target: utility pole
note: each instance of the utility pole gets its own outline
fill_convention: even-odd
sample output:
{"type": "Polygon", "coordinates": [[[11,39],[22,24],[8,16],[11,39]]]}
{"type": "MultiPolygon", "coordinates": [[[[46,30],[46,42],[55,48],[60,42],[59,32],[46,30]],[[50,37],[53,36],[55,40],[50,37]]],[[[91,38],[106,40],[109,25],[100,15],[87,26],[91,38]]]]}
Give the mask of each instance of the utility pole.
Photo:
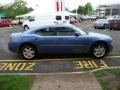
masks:
{"type": "Polygon", "coordinates": [[[78,9],[78,5],[77,4],[78,4],[78,0],[76,0],[76,15],[78,14],[77,9],[78,9]]]}

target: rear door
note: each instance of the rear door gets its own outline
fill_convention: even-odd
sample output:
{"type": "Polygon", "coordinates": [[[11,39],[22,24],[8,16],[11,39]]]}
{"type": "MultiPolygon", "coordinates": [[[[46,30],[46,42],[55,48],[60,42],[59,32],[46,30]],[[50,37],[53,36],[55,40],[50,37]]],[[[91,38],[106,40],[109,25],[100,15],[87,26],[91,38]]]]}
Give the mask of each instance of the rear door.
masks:
{"type": "Polygon", "coordinates": [[[56,51],[57,47],[57,45],[56,41],[58,41],[56,37],[56,33],[53,29],[49,28],[44,28],[39,30],[38,29],[35,33],[37,34],[37,39],[36,37],[35,43],[36,43],[39,50],[39,53],[56,53],[57,49],[56,51]]]}

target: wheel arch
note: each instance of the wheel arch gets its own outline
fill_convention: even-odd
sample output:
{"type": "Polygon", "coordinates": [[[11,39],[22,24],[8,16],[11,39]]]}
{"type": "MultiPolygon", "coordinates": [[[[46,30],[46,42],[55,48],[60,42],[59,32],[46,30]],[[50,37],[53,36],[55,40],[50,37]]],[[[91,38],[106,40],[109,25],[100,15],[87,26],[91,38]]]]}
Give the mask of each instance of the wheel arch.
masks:
{"type": "Polygon", "coordinates": [[[107,51],[108,54],[109,50],[109,46],[107,42],[100,40],[95,42],[91,45],[89,52],[91,52],[91,51],[96,44],[102,44],[106,45],[107,51]]]}
{"type": "Polygon", "coordinates": [[[26,23],[23,27],[25,30],[25,27],[28,27],[29,30],[29,27],[26,23]]]}
{"type": "Polygon", "coordinates": [[[38,53],[38,51],[36,45],[33,45],[35,44],[28,42],[24,42],[26,43],[22,43],[19,47],[19,52],[21,52],[22,47],[26,46],[24,45],[29,45],[34,47],[38,53]]]}

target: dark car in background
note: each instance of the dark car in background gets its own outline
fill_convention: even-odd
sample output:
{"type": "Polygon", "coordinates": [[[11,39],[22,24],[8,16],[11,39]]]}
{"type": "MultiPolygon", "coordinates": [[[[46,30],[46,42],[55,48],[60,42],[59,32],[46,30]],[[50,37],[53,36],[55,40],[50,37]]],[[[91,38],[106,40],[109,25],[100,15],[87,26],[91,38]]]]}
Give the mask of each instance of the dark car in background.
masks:
{"type": "Polygon", "coordinates": [[[9,27],[13,25],[11,19],[1,19],[0,22],[0,27],[9,27]]]}
{"type": "Polygon", "coordinates": [[[113,19],[109,21],[109,29],[112,30],[120,30],[120,19],[113,19]]]}

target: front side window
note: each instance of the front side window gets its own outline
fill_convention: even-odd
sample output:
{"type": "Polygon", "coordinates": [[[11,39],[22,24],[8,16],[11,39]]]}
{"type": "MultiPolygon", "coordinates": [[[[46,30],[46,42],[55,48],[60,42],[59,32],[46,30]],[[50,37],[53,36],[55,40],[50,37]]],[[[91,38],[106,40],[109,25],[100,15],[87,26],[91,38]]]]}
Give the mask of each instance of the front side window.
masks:
{"type": "Polygon", "coordinates": [[[57,32],[57,36],[74,36],[75,35],[74,30],[70,29],[72,28],[64,27],[56,27],[55,29],[57,32]]]}

